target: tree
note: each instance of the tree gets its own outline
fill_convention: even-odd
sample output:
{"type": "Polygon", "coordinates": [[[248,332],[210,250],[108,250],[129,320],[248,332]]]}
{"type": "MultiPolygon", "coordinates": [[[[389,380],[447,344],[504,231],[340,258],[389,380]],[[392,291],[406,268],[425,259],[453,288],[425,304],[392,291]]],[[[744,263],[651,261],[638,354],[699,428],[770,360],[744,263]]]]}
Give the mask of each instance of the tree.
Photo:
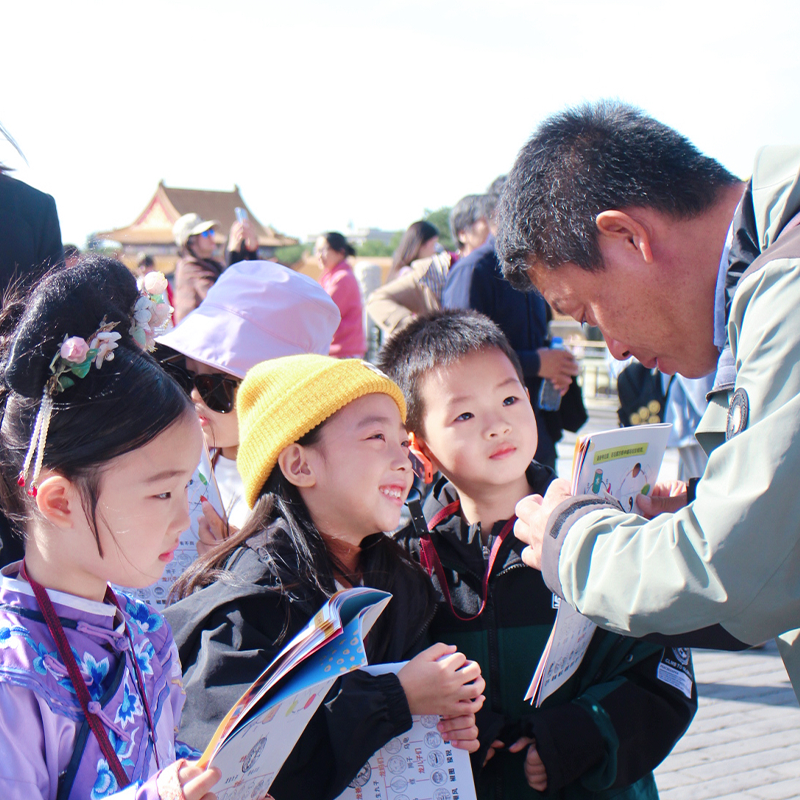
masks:
{"type": "Polygon", "coordinates": [[[391,256],[395,250],[390,245],[376,240],[368,240],[356,248],[358,255],[366,257],[380,257],[391,256]]]}
{"type": "Polygon", "coordinates": [[[439,242],[447,251],[455,251],[457,247],[451,236],[449,224],[450,207],[443,207],[436,210],[425,209],[423,219],[436,227],[439,232],[439,242]]]}
{"type": "Polygon", "coordinates": [[[305,256],[311,249],[310,245],[297,244],[295,245],[280,247],[275,250],[274,255],[280,263],[290,266],[293,265],[305,257],[305,256]]]}

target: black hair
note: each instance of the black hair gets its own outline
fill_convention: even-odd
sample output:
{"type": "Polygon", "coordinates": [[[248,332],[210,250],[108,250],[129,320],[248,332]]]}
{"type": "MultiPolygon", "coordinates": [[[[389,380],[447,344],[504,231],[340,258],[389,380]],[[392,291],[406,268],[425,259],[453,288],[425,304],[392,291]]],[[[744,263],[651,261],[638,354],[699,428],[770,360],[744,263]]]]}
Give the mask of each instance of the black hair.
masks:
{"type": "Polygon", "coordinates": [[[77,483],[83,506],[102,557],[97,524],[97,504],[103,464],[148,443],[193,408],[185,393],[133,339],[130,333],[133,307],[139,297],[134,276],[120,261],[92,254],[70,269],[62,265],[50,271],[25,297],[12,298],[4,308],[0,329],[5,334],[0,345],[0,408],[4,409],[0,429],[0,503],[18,535],[24,536],[26,522],[33,513],[34,503],[17,481],[28,449],[46,383],[52,376],[50,365],[66,336],[88,339],[105,323],[116,323],[114,330],[121,334],[113,359],[91,367],[84,378],[76,378],[73,384],[55,396],[42,465],[77,483]]]}
{"type": "Polygon", "coordinates": [[[345,257],[351,256],[355,256],[356,252],[354,248],[341,233],[332,231],[330,231],[323,234],[322,235],[331,249],[337,252],[343,253],[345,257]]]}
{"type": "Polygon", "coordinates": [[[519,154],[502,195],[498,211],[497,253],[507,279],[519,289],[531,289],[528,269],[534,264],[553,269],[570,262],[590,272],[603,269],[595,222],[597,215],[605,210],[644,207],[678,218],[691,218],[709,209],[718,199],[720,190],[739,181],[715,160],[702,154],[688,139],[634,107],[616,101],[600,101],[564,111],[545,121],[519,154]]]}
{"type": "MultiPolygon", "coordinates": [[[[265,531],[266,538],[259,549],[259,557],[269,561],[278,589],[293,602],[303,602],[318,606],[324,604],[337,590],[336,575],[344,576],[354,586],[361,580],[363,585],[392,593],[399,583],[408,582],[424,586],[426,608],[433,609],[435,601],[432,585],[423,571],[391,537],[379,532],[363,541],[359,556],[358,575],[350,575],[313,522],[297,488],[285,478],[280,467],[276,464],[262,489],[244,526],[189,566],[173,585],[170,595],[171,602],[188,596],[193,592],[218,580],[234,580],[225,568],[229,560],[240,547],[248,547],[251,539],[265,531]]],[[[388,647],[392,631],[387,628],[389,618],[381,616],[370,638],[370,659],[379,661],[388,647]]],[[[296,441],[301,445],[310,446],[319,441],[324,422],[296,441]]],[[[281,638],[287,633],[289,622],[288,603],[287,616],[281,638]]]]}
{"type": "Polygon", "coordinates": [[[409,265],[419,257],[419,252],[423,245],[435,237],[439,237],[439,231],[435,226],[425,220],[420,220],[411,224],[402,237],[394,253],[391,267],[387,277],[387,282],[393,279],[402,268],[409,265]]]}
{"type": "Polygon", "coordinates": [[[463,244],[458,233],[468,229],[480,219],[486,215],[486,195],[467,195],[459,200],[451,210],[449,216],[449,222],[452,238],[459,245],[463,244]]]}
{"type": "Polygon", "coordinates": [[[450,365],[473,353],[493,348],[506,354],[524,387],[525,383],[518,356],[499,327],[485,315],[473,310],[449,309],[418,317],[389,338],[378,355],[377,366],[401,387],[407,403],[406,429],[414,433],[424,434],[423,418],[424,410],[421,394],[421,386],[426,376],[433,371],[450,365]]]}

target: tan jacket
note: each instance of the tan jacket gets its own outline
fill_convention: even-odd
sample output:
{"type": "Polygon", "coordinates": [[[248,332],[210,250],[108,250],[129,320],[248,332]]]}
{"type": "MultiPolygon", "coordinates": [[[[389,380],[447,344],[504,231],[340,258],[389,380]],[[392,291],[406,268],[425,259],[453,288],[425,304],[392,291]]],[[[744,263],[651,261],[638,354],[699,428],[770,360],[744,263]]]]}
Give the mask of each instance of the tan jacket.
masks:
{"type": "Polygon", "coordinates": [[[366,307],[368,314],[387,336],[396,329],[404,326],[416,316],[438,310],[441,306],[441,294],[451,263],[450,253],[441,253],[432,257],[414,261],[411,266],[411,271],[382,286],[371,295],[366,307]]]}

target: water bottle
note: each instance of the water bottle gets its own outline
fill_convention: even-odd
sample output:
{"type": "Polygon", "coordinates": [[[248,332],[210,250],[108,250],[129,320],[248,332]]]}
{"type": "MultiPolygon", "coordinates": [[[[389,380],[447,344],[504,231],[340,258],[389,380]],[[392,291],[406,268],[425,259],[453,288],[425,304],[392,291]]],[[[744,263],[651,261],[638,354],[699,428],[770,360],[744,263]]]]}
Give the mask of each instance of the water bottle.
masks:
{"type": "MultiPolygon", "coordinates": [[[[539,409],[545,411],[555,411],[559,409],[561,404],[561,393],[553,384],[550,380],[542,379],[539,395],[539,409]]],[[[564,349],[563,339],[559,337],[553,337],[551,344],[551,349],[564,349]]]]}

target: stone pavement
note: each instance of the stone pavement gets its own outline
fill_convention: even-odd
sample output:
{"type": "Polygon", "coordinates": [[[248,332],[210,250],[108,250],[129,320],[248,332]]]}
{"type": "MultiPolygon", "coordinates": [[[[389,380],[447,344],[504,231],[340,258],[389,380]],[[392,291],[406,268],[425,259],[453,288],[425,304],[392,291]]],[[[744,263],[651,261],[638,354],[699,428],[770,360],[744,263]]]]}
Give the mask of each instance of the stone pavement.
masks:
{"type": "MultiPolygon", "coordinates": [[[[655,773],[662,800],[756,800],[778,800],[800,797],[800,710],[774,643],[770,642],[763,649],[734,653],[695,650],[693,654],[700,701],[698,712],[688,732],[655,773]]],[[[616,427],[616,398],[590,398],[585,401],[591,417],[581,434],[616,427]]],[[[569,478],[575,435],[566,433],[559,447],[558,473],[569,478]]],[[[677,473],[677,455],[670,451],[665,459],[662,477],[674,477],[677,473]]]]}

